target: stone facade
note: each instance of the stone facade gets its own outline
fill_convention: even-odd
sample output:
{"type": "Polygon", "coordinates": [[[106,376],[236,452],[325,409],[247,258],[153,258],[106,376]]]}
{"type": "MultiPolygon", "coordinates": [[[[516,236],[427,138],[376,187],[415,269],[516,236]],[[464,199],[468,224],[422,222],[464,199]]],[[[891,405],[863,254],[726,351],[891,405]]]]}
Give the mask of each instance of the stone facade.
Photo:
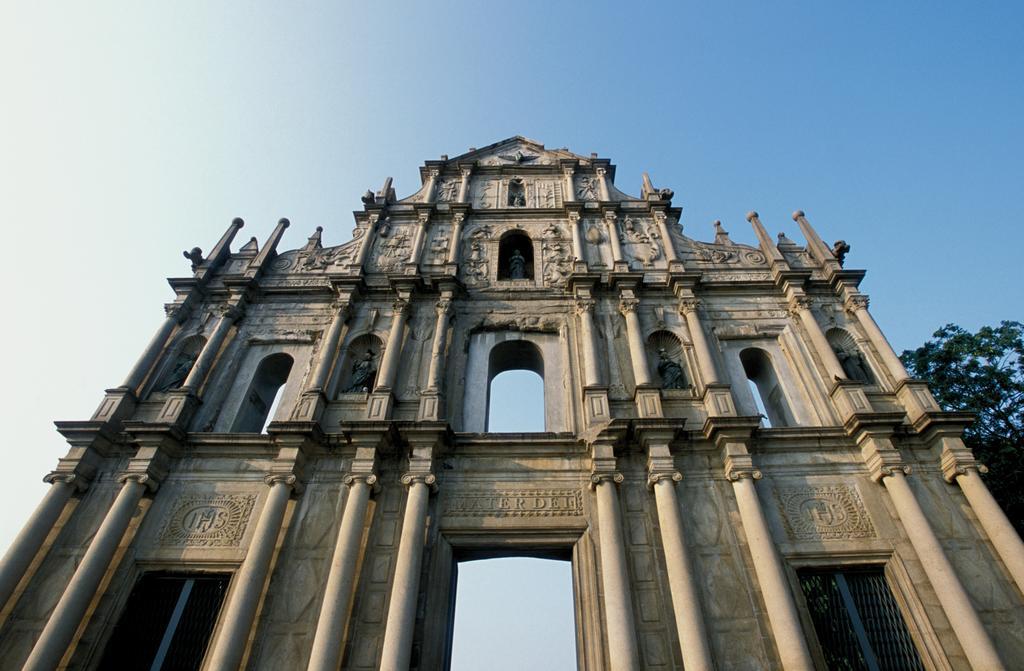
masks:
{"type": "Polygon", "coordinates": [[[175,293],[164,323],[122,385],[108,390],[93,418],[57,423],[71,448],[47,479],[52,488],[0,565],[0,668],[93,669],[99,666],[133,586],[146,572],[223,573],[231,580],[202,664],[206,669],[445,669],[448,664],[456,562],[473,556],[540,555],[572,560],[579,669],[811,669],[826,664],[798,578],[806,570],[870,568],[882,571],[924,669],[1007,669],[1024,658],[1024,547],[977,476],[980,469],[959,438],[967,417],[941,412],[924,383],[910,378],[868,312],[868,298],[857,290],[864,272],[844,268],[800,212],[793,214],[807,244],[770,238],[755,212],[748,215],[759,246],[736,245],[717,221],[712,243],[684,236],[673,194],[644,180],[639,198],[616,189],[614,165],[517,137],[453,158],[425,162],[419,191],[399,200],[390,182],[364,196],[351,242],[324,248],[319,228],[299,250],[277,251],[287,220],[260,246],[254,239],[231,251],[242,220],[235,220],[208,256],[192,250],[193,275],[169,280],[175,293]],[[536,370],[544,379],[546,433],[488,434],[486,390],[494,374],[513,368],[536,370]],[[276,393],[276,413],[261,434],[276,393]]]}

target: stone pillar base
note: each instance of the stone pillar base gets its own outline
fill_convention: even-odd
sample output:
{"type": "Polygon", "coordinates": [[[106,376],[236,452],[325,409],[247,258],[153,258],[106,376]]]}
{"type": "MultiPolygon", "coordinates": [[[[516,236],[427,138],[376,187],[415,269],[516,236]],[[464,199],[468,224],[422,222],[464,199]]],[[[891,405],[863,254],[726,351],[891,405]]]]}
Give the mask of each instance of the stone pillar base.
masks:
{"type": "Polygon", "coordinates": [[[444,396],[435,390],[429,390],[421,393],[417,421],[442,421],[444,412],[444,396]]]}
{"type": "Polygon", "coordinates": [[[390,419],[394,403],[394,397],[389,389],[383,389],[372,392],[369,396],[367,404],[367,420],[385,420],[390,419]]]}
{"type": "Polygon", "coordinates": [[[830,395],[839,413],[841,419],[844,423],[856,414],[869,413],[873,411],[860,382],[849,380],[837,380],[830,391],[830,395]]]}
{"type": "Polygon", "coordinates": [[[655,387],[637,387],[635,392],[634,399],[637,408],[638,416],[642,418],[659,418],[663,417],[660,389],[655,387]]]}
{"type": "Polygon", "coordinates": [[[896,388],[897,397],[904,408],[911,423],[915,423],[927,413],[941,411],[925,382],[917,380],[906,379],[899,382],[896,388]]]}
{"type": "Polygon", "coordinates": [[[133,392],[127,387],[119,387],[112,389],[107,389],[103,400],[91,418],[92,421],[115,424],[130,416],[134,413],[138,400],[133,392]]]}
{"type": "Polygon", "coordinates": [[[157,423],[184,427],[189,421],[201,402],[190,390],[184,389],[169,391],[163,407],[156,420],[157,423]]]}
{"type": "Polygon", "coordinates": [[[715,383],[706,385],[702,400],[706,411],[709,417],[733,417],[737,416],[737,411],[731,394],[731,390],[730,386],[726,384],[715,383]]]}
{"type": "Polygon", "coordinates": [[[584,406],[586,422],[587,426],[592,426],[598,424],[605,423],[611,420],[607,389],[603,388],[584,388],[584,406]]]}
{"type": "Polygon", "coordinates": [[[292,421],[317,422],[321,416],[325,406],[326,400],[322,391],[318,389],[305,391],[296,404],[291,417],[292,421]]]}

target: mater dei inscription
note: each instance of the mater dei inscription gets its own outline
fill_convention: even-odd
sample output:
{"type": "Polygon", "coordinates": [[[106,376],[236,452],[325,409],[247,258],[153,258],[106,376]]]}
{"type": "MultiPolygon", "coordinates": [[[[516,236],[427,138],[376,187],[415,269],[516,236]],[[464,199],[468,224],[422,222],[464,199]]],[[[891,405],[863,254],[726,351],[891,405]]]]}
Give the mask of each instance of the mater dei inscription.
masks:
{"type": "Polygon", "coordinates": [[[357,199],[351,240],[330,247],[345,233],[282,218],[266,239],[234,240],[246,223],[236,218],[206,254],[191,241],[163,321],[121,383],[110,380],[93,416],[56,423],[71,449],[46,478],[50,489],[0,565],[0,670],[44,671],[137,668],[233,671],[449,671],[460,562],[514,556],[570,562],[575,632],[559,642],[576,648],[576,671],[705,671],[735,669],[810,671],[837,659],[876,660],[878,668],[1000,670],[1024,656],[1024,546],[990,495],[961,436],[966,416],[942,411],[923,382],[911,378],[870,313],[849,242],[826,243],[801,210],[769,227],[733,203],[722,221],[685,219],[673,191],[639,175],[637,189],[619,188],[611,159],[555,148],[519,136],[422,163],[417,184],[400,193],[390,177],[357,199]],[[537,434],[491,431],[492,382],[509,370],[540,376],[537,434]]]}
{"type": "Polygon", "coordinates": [[[583,514],[582,492],[578,490],[526,490],[488,491],[468,491],[445,498],[444,512],[454,517],[539,517],[578,516],[583,514]]]}

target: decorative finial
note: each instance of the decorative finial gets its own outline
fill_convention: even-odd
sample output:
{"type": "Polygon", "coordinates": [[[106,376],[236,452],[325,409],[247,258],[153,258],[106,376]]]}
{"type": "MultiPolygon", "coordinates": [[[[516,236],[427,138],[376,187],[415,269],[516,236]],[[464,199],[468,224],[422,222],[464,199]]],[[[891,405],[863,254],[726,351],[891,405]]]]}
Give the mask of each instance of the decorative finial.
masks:
{"type": "Polygon", "coordinates": [[[371,205],[375,203],[375,196],[372,190],[368,189],[361,197],[361,201],[366,205],[371,205]]]}
{"type": "Polygon", "coordinates": [[[832,253],[842,268],[844,265],[845,257],[852,247],[844,240],[839,240],[834,243],[832,250],[832,253]]]}
{"type": "Polygon", "coordinates": [[[242,218],[238,217],[235,217],[232,221],[232,223],[235,227],[240,228],[244,226],[244,222],[242,218]]]}
{"type": "Polygon", "coordinates": [[[290,225],[290,221],[286,218],[280,218],[278,224],[283,227],[286,228],[290,225]]]}
{"type": "Polygon", "coordinates": [[[748,212],[746,216],[746,218],[749,222],[753,222],[753,220],[758,219],[759,219],[759,215],[756,211],[752,210],[752,211],[748,212]]]}
{"type": "Polygon", "coordinates": [[[801,218],[805,217],[805,212],[801,210],[797,210],[793,212],[792,217],[794,221],[796,221],[801,218]]]}

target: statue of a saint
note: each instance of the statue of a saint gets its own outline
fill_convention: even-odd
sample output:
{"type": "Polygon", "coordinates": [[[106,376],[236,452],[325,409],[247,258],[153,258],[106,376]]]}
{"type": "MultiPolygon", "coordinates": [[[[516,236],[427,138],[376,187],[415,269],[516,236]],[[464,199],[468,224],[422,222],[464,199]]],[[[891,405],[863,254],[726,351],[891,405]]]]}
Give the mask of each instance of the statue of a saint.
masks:
{"type": "Polygon", "coordinates": [[[362,357],[354,362],[352,366],[352,373],[350,385],[345,389],[343,393],[352,393],[367,392],[371,390],[374,383],[377,370],[374,364],[374,352],[371,350],[367,350],[362,357]]]}
{"type": "Polygon", "coordinates": [[[509,271],[508,275],[509,279],[517,280],[518,279],[526,279],[526,262],[525,258],[518,249],[514,249],[509,259],[509,271]]]}
{"type": "Polygon", "coordinates": [[[164,392],[178,388],[183,384],[192,368],[197,358],[196,353],[181,351],[178,354],[174,364],[160,384],[156,391],[164,392]]]}
{"type": "Polygon", "coordinates": [[[840,363],[842,368],[848,379],[871,385],[874,381],[869,369],[860,352],[852,352],[839,348],[834,348],[835,354],[840,363]]]}
{"type": "Polygon", "coordinates": [[[662,381],[662,387],[665,389],[682,389],[687,387],[685,378],[680,364],[669,358],[668,354],[664,348],[659,348],[659,361],[657,366],[657,370],[662,381]]]}

